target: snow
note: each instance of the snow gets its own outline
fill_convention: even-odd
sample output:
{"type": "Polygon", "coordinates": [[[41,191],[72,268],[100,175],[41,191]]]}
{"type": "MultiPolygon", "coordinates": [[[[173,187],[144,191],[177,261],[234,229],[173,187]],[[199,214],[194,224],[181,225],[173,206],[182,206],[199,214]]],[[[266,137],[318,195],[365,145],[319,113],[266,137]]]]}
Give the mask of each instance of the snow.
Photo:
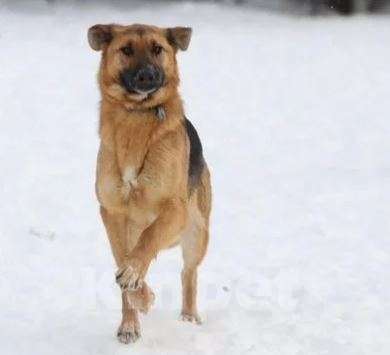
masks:
{"type": "Polygon", "coordinates": [[[1,354],[144,354],[385,355],[390,353],[390,123],[389,119],[390,61],[390,22],[388,16],[343,18],[333,17],[306,18],[213,4],[171,3],[89,6],[76,3],[49,6],[38,0],[29,4],[0,2],[0,160],[1,164],[0,185],[0,334],[1,354]],[[213,177],[214,200],[210,249],[199,275],[199,300],[203,326],[179,322],[181,261],[179,249],[162,253],[150,270],[149,281],[156,294],[156,304],[147,316],[142,316],[142,339],[134,345],[119,344],[114,335],[120,320],[120,295],[114,280],[115,268],[94,195],[94,173],[97,148],[98,92],[95,78],[100,55],[87,46],[86,31],[90,25],[113,22],[124,23],[141,22],[162,25],[191,25],[195,31],[189,50],[179,55],[183,92],[187,113],[199,130],[213,177]]]}

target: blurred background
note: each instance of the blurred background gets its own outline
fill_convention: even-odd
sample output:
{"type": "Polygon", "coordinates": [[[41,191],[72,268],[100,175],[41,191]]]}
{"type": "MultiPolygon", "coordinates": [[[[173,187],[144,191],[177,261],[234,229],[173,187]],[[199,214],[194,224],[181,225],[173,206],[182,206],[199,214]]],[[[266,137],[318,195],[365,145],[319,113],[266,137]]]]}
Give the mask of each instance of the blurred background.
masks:
{"type": "Polygon", "coordinates": [[[144,354],[386,355],[390,353],[390,120],[390,26],[389,1],[355,0],[118,1],[0,0],[0,342],[2,355],[27,355],[144,354]],[[212,175],[214,201],[209,251],[199,275],[199,309],[205,323],[200,327],[179,322],[181,257],[178,248],[162,253],[151,267],[148,281],[156,294],[156,306],[142,320],[142,340],[128,347],[118,344],[114,335],[120,319],[120,293],[114,281],[115,268],[94,195],[95,164],[99,141],[97,133],[100,97],[96,79],[101,54],[88,47],[87,29],[96,23],[143,23],[164,26],[192,26],[193,36],[188,51],[178,53],[182,93],[187,114],[199,131],[212,175]]]}
{"type": "MultiPolygon", "coordinates": [[[[197,0],[191,2],[196,2],[203,3],[207,2],[222,3],[238,6],[250,6],[258,8],[286,12],[296,12],[307,13],[313,15],[324,14],[322,13],[333,12],[345,15],[350,15],[356,13],[378,13],[388,11],[390,2],[389,0],[197,0]]],[[[135,3],[142,4],[146,1],[134,0],[73,0],[74,3],[85,5],[96,3],[109,3],[115,6],[131,6],[135,3]]],[[[23,2],[26,7],[32,3],[45,2],[49,4],[68,3],[72,1],[66,0],[32,0],[23,2]]],[[[2,0],[10,6],[19,6],[23,1],[13,0],[2,0]]],[[[149,1],[149,3],[170,2],[175,2],[175,0],[157,0],[153,1],[149,1]]],[[[183,0],[176,0],[176,2],[184,3],[189,1],[183,0]]]]}

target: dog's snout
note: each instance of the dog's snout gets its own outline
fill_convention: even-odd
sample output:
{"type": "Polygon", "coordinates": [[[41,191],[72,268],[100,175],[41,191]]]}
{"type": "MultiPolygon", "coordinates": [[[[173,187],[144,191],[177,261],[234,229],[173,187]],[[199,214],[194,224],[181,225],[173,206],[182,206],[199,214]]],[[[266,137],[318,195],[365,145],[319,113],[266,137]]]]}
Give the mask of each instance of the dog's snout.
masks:
{"type": "Polygon", "coordinates": [[[125,72],[122,76],[123,81],[127,89],[138,92],[150,92],[158,89],[162,84],[163,80],[163,76],[161,70],[155,66],[151,65],[147,65],[139,68],[133,71],[129,71],[125,72]]]}
{"type": "Polygon", "coordinates": [[[136,84],[141,85],[149,86],[153,85],[156,79],[156,71],[151,67],[145,67],[147,68],[143,68],[137,72],[134,79],[136,84]]]}
{"type": "Polygon", "coordinates": [[[134,79],[134,86],[137,90],[142,91],[149,91],[158,88],[161,84],[161,73],[156,67],[151,65],[146,66],[141,68],[135,73],[134,79]]]}

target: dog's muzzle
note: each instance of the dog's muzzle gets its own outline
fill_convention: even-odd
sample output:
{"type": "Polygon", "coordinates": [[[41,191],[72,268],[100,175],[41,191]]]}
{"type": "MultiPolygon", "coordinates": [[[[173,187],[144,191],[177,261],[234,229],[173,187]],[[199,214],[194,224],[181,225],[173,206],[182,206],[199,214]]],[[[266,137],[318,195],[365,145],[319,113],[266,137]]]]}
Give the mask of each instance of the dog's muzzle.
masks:
{"type": "Polygon", "coordinates": [[[127,70],[122,73],[121,76],[122,85],[131,93],[146,94],[152,93],[157,90],[163,85],[164,77],[162,70],[154,65],[149,64],[133,70],[127,70]]]}

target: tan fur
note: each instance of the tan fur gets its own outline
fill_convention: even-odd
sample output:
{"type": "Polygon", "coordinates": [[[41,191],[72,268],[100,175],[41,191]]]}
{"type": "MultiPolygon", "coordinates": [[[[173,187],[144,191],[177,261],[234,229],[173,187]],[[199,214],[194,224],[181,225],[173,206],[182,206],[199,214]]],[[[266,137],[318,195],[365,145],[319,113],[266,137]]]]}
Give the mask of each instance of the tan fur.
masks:
{"type": "Polygon", "coordinates": [[[183,123],[183,106],[178,91],[179,78],[176,57],[177,50],[187,48],[191,31],[185,28],[164,29],[141,25],[124,26],[114,25],[95,25],[89,31],[88,37],[92,48],[103,51],[99,77],[99,81],[102,97],[99,134],[101,141],[97,163],[96,192],[101,208],[101,214],[118,268],[117,279],[123,290],[123,320],[118,332],[119,340],[126,343],[137,339],[140,333],[137,311],[147,311],[155,297],[144,280],[150,264],[160,251],[180,243],[183,251],[184,265],[182,274],[183,292],[182,319],[200,323],[196,305],[196,288],[197,268],[206,253],[211,203],[211,192],[209,172],[206,165],[203,171],[200,184],[190,194],[188,185],[189,141],[183,123]],[[137,94],[130,94],[117,82],[120,71],[135,64],[136,58],[127,58],[120,54],[120,48],[130,42],[137,47],[137,53],[148,56],[148,46],[156,42],[163,47],[163,54],[157,58],[147,58],[156,61],[164,69],[167,84],[146,100],[137,94]],[[162,104],[166,114],[165,120],[158,120],[153,108],[162,104]]]}

